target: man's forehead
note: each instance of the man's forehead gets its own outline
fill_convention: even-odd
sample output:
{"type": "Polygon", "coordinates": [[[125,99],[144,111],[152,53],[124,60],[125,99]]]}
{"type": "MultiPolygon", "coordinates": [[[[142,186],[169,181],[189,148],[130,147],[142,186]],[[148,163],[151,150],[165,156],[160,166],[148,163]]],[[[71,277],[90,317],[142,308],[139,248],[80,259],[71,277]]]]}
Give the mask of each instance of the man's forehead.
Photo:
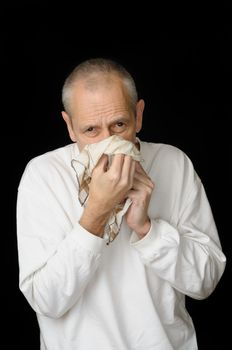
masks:
{"type": "Polygon", "coordinates": [[[74,89],[76,87],[90,91],[94,91],[99,89],[103,89],[112,87],[116,85],[122,87],[123,87],[122,82],[122,81],[118,75],[114,73],[108,72],[110,73],[100,72],[95,72],[78,79],[74,85],[74,89]]]}

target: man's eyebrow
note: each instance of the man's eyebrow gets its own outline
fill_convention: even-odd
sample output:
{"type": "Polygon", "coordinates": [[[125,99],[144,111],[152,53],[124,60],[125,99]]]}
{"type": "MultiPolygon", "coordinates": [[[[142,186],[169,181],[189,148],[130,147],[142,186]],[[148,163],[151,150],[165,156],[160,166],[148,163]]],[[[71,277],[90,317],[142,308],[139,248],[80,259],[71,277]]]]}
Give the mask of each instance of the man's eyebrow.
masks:
{"type": "Polygon", "coordinates": [[[131,119],[129,117],[123,116],[119,116],[115,117],[115,118],[111,120],[110,125],[111,123],[120,122],[127,122],[131,119]]]}
{"type": "MultiPolygon", "coordinates": [[[[109,125],[119,122],[127,122],[131,119],[125,116],[118,116],[113,119],[109,121],[109,125]]],[[[86,124],[81,126],[80,128],[81,130],[85,130],[91,127],[97,127],[98,125],[98,123],[93,121],[93,123],[90,122],[86,124]]]]}
{"type": "Polygon", "coordinates": [[[83,125],[82,124],[81,129],[88,129],[88,128],[97,126],[97,124],[95,123],[90,123],[88,124],[83,125]]]}

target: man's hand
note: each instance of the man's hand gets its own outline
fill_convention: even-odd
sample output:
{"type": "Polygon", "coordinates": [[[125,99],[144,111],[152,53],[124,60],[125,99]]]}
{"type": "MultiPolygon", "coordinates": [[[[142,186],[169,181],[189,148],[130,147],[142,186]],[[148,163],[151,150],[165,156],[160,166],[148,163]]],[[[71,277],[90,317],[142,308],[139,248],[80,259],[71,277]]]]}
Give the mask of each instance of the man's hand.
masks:
{"type": "Polygon", "coordinates": [[[101,236],[104,230],[104,227],[107,222],[112,211],[117,204],[121,203],[126,199],[127,195],[135,181],[134,177],[135,171],[135,162],[131,156],[121,154],[117,154],[113,158],[110,168],[108,170],[108,156],[103,155],[94,169],[92,174],[92,178],[89,187],[89,195],[87,203],[80,221],[81,225],[90,232],[96,235],[101,236]]]}
{"type": "Polygon", "coordinates": [[[148,208],[150,201],[151,195],[154,187],[154,183],[152,181],[148,176],[140,164],[140,163],[136,162],[136,166],[134,175],[134,179],[132,189],[128,192],[127,196],[132,200],[132,203],[128,210],[126,214],[126,219],[129,227],[135,231],[140,239],[144,237],[148,232],[150,228],[150,220],[148,216],[148,208]]]}

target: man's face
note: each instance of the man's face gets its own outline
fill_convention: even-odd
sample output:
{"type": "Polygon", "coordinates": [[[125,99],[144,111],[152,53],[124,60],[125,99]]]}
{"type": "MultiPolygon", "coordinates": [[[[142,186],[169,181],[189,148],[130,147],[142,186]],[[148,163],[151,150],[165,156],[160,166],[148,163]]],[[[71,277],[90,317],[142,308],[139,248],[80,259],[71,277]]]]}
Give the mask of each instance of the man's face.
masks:
{"type": "Polygon", "coordinates": [[[64,112],[62,114],[68,127],[69,134],[72,141],[77,143],[79,150],[82,150],[86,144],[96,143],[114,134],[120,136],[129,141],[135,142],[136,138],[136,133],[140,131],[142,124],[142,117],[144,104],[143,100],[140,100],[137,105],[136,116],[130,107],[125,90],[120,80],[115,78],[109,84],[102,84],[92,89],[86,88],[84,82],[79,82],[74,88],[71,103],[71,116],[64,112]]]}

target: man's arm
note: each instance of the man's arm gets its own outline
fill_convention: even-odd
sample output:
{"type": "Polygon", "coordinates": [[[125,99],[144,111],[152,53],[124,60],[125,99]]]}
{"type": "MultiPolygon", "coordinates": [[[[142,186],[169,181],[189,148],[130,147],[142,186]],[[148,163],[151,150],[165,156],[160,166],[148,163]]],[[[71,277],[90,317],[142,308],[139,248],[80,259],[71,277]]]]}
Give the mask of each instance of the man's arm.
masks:
{"type": "MultiPolygon", "coordinates": [[[[17,232],[19,267],[19,287],[31,306],[36,312],[51,317],[60,317],[78,301],[99,265],[104,242],[102,239],[87,232],[78,222],[82,209],[78,203],[74,205],[78,199],[75,193],[75,188],[71,181],[71,186],[69,190],[65,184],[53,175],[48,179],[52,171],[46,163],[42,175],[40,174],[43,164],[29,166],[24,176],[18,192],[17,207],[17,232]],[[73,197],[69,191],[74,192],[73,197]],[[56,180],[56,186],[53,185],[56,180]]],[[[68,174],[63,174],[65,179],[68,174]]]]}
{"type": "Polygon", "coordinates": [[[170,284],[175,289],[193,298],[200,299],[207,297],[214,289],[221,277],[225,268],[226,259],[222,251],[217,231],[212,213],[203,185],[194,170],[191,161],[182,153],[178,152],[178,157],[174,163],[168,160],[161,172],[156,174],[160,181],[159,186],[159,191],[155,193],[149,209],[151,221],[151,226],[149,232],[145,235],[143,239],[138,240],[138,235],[134,232],[131,237],[131,244],[138,252],[145,265],[149,267],[149,271],[170,284]],[[174,168],[171,164],[175,164],[174,168]],[[155,205],[159,208],[158,211],[155,205]]]}

